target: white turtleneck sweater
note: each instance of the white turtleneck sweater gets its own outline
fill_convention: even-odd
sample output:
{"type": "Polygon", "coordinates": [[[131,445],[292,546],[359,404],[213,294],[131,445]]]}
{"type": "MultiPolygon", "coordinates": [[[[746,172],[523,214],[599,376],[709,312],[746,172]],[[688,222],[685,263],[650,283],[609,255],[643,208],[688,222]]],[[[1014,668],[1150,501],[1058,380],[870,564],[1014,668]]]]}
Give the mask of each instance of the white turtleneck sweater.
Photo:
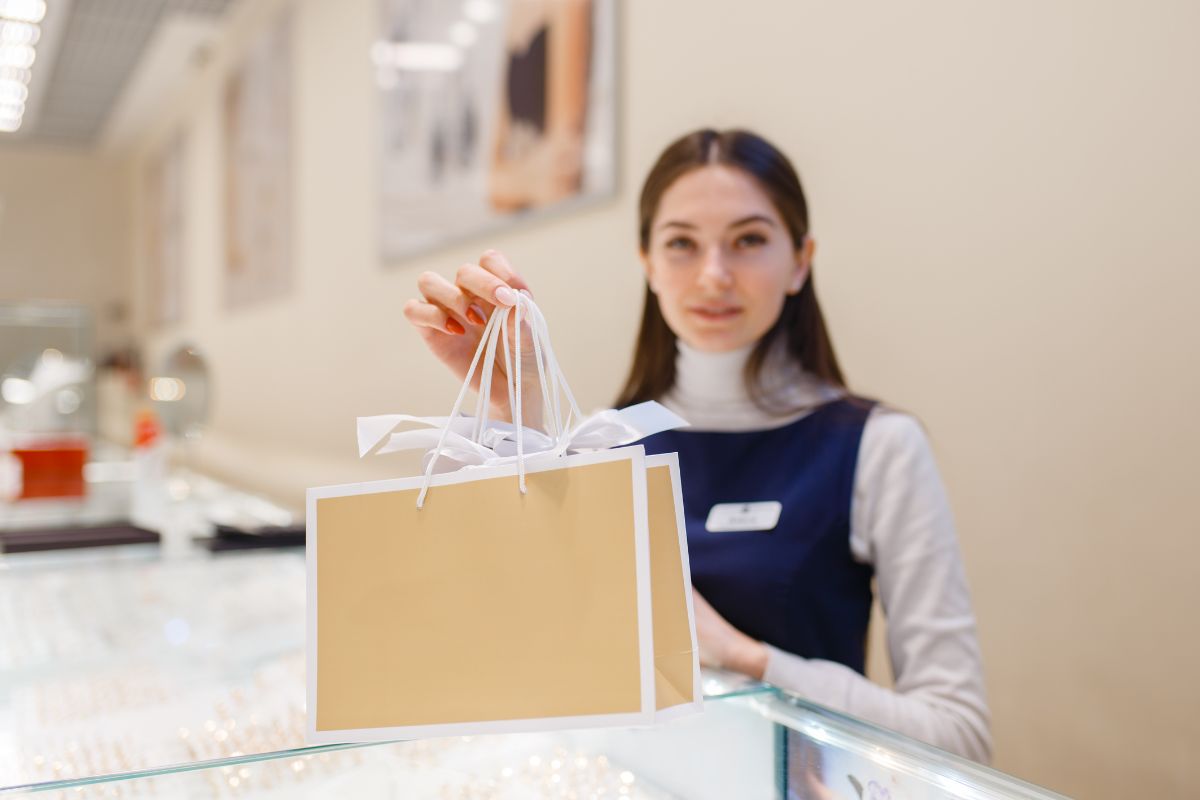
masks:
{"type": "MultiPolygon", "coordinates": [[[[895,680],[893,690],[879,686],[842,664],[797,656],[767,645],[769,655],[764,680],[817,703],[881,725],[983,763],[990,759],[991,739],[976,626],[948,500],[927,439],[919,423],[909,415],[876,406],[864,426],[857,463],[851,511],[850,549],[854,558],[874,568],[880,602],[887,621],[887,642],[895,680]]],[[[660,402],[687,420],[695,430],[740,431],[781,427],[807,414],[807,410],[780,417],[760,410],[744,388],[743,369],[751,347],[728,353],[704,353],[679,342],[675,386],[660,402]]],[[[764,392],[784,408],[813,407],[841,394],[779,353],[773,353],[763,371],[764,392]]]]}

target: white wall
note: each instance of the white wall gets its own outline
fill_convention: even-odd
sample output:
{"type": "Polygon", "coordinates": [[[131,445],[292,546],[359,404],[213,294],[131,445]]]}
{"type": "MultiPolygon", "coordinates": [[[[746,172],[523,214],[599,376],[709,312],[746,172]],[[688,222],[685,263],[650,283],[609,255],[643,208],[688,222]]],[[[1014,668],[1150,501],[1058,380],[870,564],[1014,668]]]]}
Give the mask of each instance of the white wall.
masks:
{"type": "Polygon", "coordinates": [[[382,412],[444,413],[455,386],[424,353],[399,313],[421,269],[451,270],[489,245],[505,250],[527,275],[549,315],[571,378],[588,406],[610,401],[627,364],[640,297],[634,230],[637,185],[663,144],[692,127],[741,125],[759,130],[793,154],[808,188],[819,249],[816,276],[843,362],[855,387],[918,413],[934,439],[958,518],[982,634],[995,721],[996,767],[1067,793],[1086,797],[1183,796],[1196,784],[1186,756],[1200,750],[1200,654],[1193,614],[1200,605],[1200,537],[1191,499],[1200,445],[1199,329],[1188,313],[1200,288],[1196,218],[1200,212],[1200,51],[1193,45],[1200,5],[1185,0],[1074,2],[856,4],[752,0],[711,8],[683,0],[623,4],[622,182],[619,198],[582,213],[453,247],[400,264],[381,264],[376,252],[373,157],[376,114],[367,51],[375,36],[374,2],[266,1],[243,8],[221,53],[144,138],[138,164],[180,126],[190,134],[186,323],[146,337],[158,353],[186,338],[209,354],[214,370],[215,417],[199,456],[209,468],[297,501],[304,486],[407,473],[412,463],[399,458],[361,465],[354,458],[354,416],[382,412]],[[296,290],[285,300],[229,314],[221,308],[219,78],[248,36],[283,5],[296,10],[296,290]]]}
{"type": "Polygon", "coordinates": [[[131,209],[124,162],[76,150],[18,145],[0,146],[0,302],[22,302],[42,300],[90,307],[96,324],[97,354],[130,343],[131,209]]]}

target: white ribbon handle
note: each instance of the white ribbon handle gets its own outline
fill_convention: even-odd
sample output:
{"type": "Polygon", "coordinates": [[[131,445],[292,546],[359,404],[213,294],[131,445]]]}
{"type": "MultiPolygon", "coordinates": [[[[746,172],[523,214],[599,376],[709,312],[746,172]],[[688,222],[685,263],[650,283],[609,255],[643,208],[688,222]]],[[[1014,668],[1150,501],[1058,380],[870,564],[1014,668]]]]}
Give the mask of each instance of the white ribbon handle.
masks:
{"type": "MultiPolygon", "coordinates": [[[[454,468],[511,463],[516,457],[516,428],[510,423],[491,420],[477,443],[473,434],[478,421],[471,417],[422,417],[394,414],[358,418],[359,456],[387,454],[405,450],[421,449],[428,451],[427,458],[431,458],[443,427],[450,423],[451,429],[442,447],[442,456],[458,463],[454,468]],[[425,429],[396,431],[410,424],[424,425],[425,429]]],[[[622,409],[606,409],[591,415],[558,439],[527,427],[522,429],[527,460],[531,453],[571,452],[606,449],[632,443],[659,432],[688,426],[687,422],[653,400],[622,409]]]]}
{"type": "Polygon", "coordinates": [[[619,410],[609,408],[584,419],[552,347],[544,314],[528,296],[519,293],[515,307],[497,307],[485,327],[449,417],[420,417],[408,415],[385,415],[357,418],[359,456],[426,448],[423,484],[416,503],[422,508],[439,459],[450,461],[452,469],[508,464],[516,460],[520,492],[526,493],[525,477],[527,460],[546,461],[573,451],[606,449],[635,442],[658,432],[687,426],[687,422],[656,402],[649,401],[619,410]],[[527,319],[530,329],[547,432],[523,427],[522,346],[519,325],[527,319]],[[497,347],[504,347],[506,389],[515,424],[488,418],[497,347]],[[475,372],[483,363],[475,418],[459,415],[475,372]],[[508,315],[511,310],[518,328],[513,355],[508,349],[508,315]],[[415,423],[427,429],[396,431],[401,426],[415,423]]]}
{"type": "MultiPolygon", "coordinates": [[[[442,431],[434,450],[434,456],[427,467],[422,488],[417,501],[417,507],[422,509],[424,500],[429,488],[430,480],[437,457],[441,452],[455,419],[459,413],[468,390],[473,376],[483,354],[488,349],[492,331],[498,326],[498,318],[505,314],[494,313],[485,326],[479,346],[476,351],[466,374],[464,382],[457,397],[452,410],[442,431]]],[[[481,377],[481,393],[484,388],[483,383],[485,378],[490,386],[490,375],[481,377]]]]}
{"type": "MultiPolygon", "coordinates": [[[[512,411],[517,453],[518,485],[521,494],[526,493],[525,468],[525,433],[522,423],[522,345],[521,326],[523,311],[528,315],[539,379],[546,411],[550,416],[550,431],[555,440],[555,451],[563,447],[571,417],[564,423],[560,417],[559,389],[566,393],[574,413],[581,417],[578,407],[550,346],[548,328],[544,317],[532,299],[524,293],[517,293],[517,303],[511,307],[497,307],[485,326],[478,346],[450,415],[446,421],[425,471],[422,487],[417,500],[417,507],[422,508],[429,489],[435,467],[455,424],[476,369],[483,359],[476,419],[472,432],[472,439],[477,445],[488,429],[488,408],[497,347],[503,347],[507,388],[512,411]],[[510,308],[513,314],[516,331],[512,358],[508,346],[508,319],[510,308]],[[548,384],[547,373],[551,376],[548,384]]],[[[360,452],[364,449],[360,429],[360,452]]],[[[424,437],[408,437],[416,440],[425,441],[424,437]]]]}

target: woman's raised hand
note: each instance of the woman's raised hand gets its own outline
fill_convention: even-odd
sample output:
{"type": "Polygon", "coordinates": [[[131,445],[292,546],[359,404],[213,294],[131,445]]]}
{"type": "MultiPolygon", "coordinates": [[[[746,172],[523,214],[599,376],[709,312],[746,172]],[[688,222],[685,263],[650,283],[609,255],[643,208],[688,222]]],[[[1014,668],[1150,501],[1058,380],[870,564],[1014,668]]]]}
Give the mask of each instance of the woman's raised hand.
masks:
{"type": "MultiPolygon", "coordinates": [[[[452,282],[433,272],[424,272],[417,278],[421,299],[410,299],[404,306],[405,317],[418,331],[427,346],[460,380],[464,379],[480,340],[486,322],[497,309],[506,314],[517,303],[517,291],[528,291],[528,286],[501,253],[490,249],[474,264],[465,264],[459,268],[452,282]]],[[[541,419],[535,356],[528,324],[522,320],[522,379],[524,425],[538,427],[541,419]]],[[[494,417],[511,420],[504,357],[498,353],[489,397],[494,417]]],[[[481,367],[472,378],[472,389],[479,390],[481,367]]],[[[515,335],[515,326],[509,325],[509,339],[515,335]]]]}

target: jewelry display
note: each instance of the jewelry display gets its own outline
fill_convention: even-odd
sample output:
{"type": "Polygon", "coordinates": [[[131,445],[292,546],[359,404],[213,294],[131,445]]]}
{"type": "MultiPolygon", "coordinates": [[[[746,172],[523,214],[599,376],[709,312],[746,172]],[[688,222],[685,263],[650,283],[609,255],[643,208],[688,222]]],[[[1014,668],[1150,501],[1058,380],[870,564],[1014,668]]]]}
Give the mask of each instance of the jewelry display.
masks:
{"type": "Polygon", "coordinates": [[[11,571],[0,584],[0,730],[19,734],[0,737],[0,787],[119,774],[198,762],[233,761],[221,766],[136,780],[97,783],[39,795],[49,798],[273,798],[393,795],[468,800],[476,798],[665,798],[603,755],[567,746],[569,735],[528,734],[430,739],[320,752],[305,752],[304,561],[297,553],[273,553],[214,559],[119,563],[92,570],[11,571]],[[239,763],[241,758],[270,753],[281,756],[239,763]]]}

